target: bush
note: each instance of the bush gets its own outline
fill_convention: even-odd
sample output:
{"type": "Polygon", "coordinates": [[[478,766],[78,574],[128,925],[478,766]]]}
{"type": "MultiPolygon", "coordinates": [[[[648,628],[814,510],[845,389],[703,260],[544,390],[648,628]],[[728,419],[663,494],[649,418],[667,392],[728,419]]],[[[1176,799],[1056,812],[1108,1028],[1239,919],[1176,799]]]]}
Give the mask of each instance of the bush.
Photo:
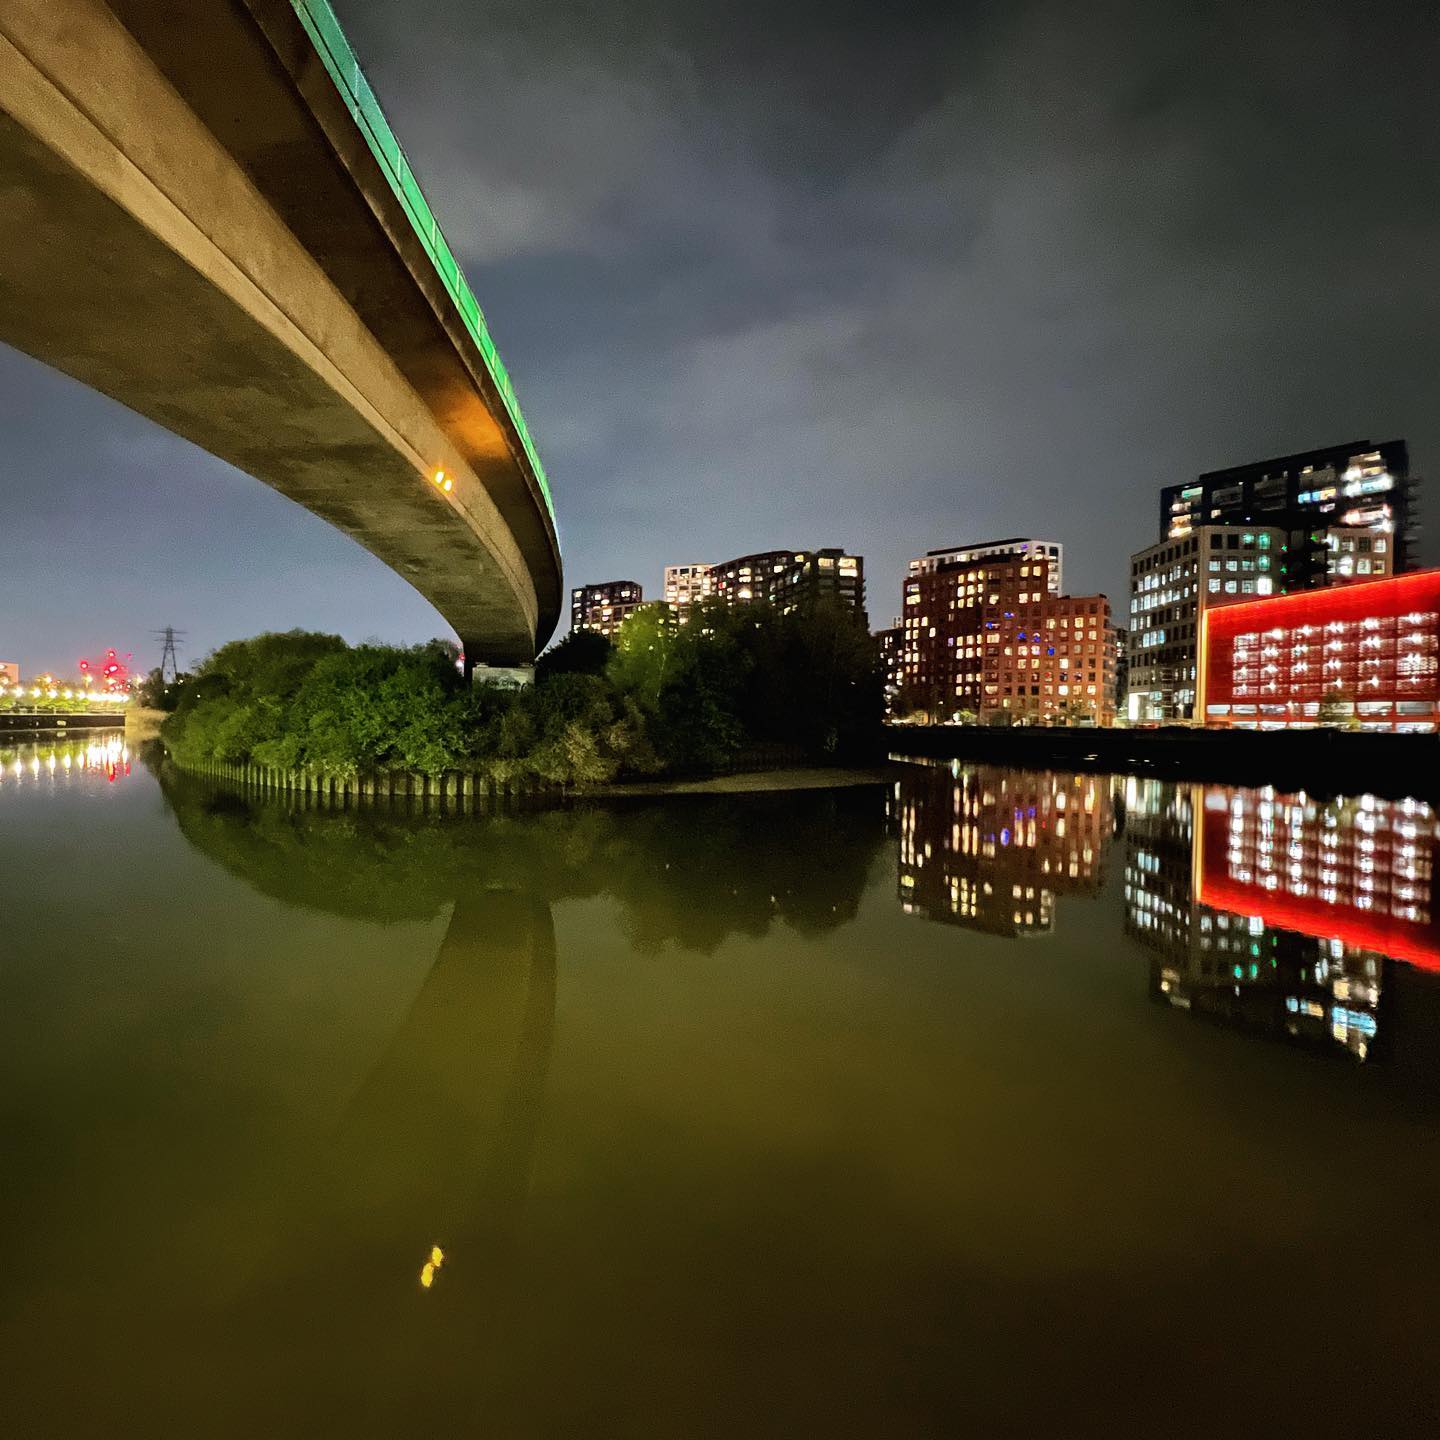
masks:
{"type": "Polygon", "coordinates": [[[537,659],[535,670],[537,683],[556,675],[570,674],[603,675],[613,653],[613,646],[607,637],[594,631],[573,631],[537,659]]]}
{"type": "Polygon", "coordinates": [[[601,637],[572,636],[548,654],[533,686],[516,689],[466,684],[455,667],[454,648],[438,641],[416,647],[348,646],[339,637],[295,631],[228,643],[209,656],[180,690],[161,735],[180,764],[244,763],[344,777],[392,768],[437,775],[452,769],[471,769],[507,781],[530,778],[581,787],[668,769],[699,773],[726,768],[746,745],[783,744],[824,760],[870,753],[880,734],[881,687],[874,647],[854,612],[835,606],[781,616],[765,607],[695,606],[688,625],[678,626],[666,607],[649,607],[627,620],[613,646],[601,637]]]}

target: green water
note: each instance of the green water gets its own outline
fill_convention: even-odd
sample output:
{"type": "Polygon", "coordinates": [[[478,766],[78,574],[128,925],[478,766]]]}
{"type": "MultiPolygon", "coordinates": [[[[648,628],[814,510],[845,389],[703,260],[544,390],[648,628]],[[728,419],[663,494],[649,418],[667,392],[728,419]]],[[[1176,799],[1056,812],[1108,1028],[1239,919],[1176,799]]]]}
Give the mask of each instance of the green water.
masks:
{"type": "Polygon", "coordinates": [[[1434,1435],[1440,1408],[1435,1331],[1440,1279],[1440,981],[1432,915],[1435,818],[1425,807],[1356,797],[1337,805],[1253,792],[961,767],[905,769],[893,785],[826,792],[637,802],[486,820],[307,810],[235,799],[93,741],[0,750],[0,1433],[16,1436],[466,1436],[1434,1435]],[[1234,909],[1206,902],[1249,882],[1261,899],[1234,909]]]}

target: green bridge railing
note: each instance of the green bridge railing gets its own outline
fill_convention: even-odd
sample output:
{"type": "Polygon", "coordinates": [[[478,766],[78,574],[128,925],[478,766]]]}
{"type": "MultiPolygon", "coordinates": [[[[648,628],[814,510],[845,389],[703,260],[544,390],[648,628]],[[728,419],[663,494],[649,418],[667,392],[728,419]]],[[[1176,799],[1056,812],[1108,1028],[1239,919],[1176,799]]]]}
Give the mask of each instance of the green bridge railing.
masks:
{"type": "Polygon", "coordinates": [[[477,347],[509,413],[553,521],[554,507],[547,478],[514,392],[513,385],[491,337],[481,309],[417,181],[401,145],[391,129],[328,0],[290,0],[294,10],[312,40],[332,80],[385,175],[477,347]]]}

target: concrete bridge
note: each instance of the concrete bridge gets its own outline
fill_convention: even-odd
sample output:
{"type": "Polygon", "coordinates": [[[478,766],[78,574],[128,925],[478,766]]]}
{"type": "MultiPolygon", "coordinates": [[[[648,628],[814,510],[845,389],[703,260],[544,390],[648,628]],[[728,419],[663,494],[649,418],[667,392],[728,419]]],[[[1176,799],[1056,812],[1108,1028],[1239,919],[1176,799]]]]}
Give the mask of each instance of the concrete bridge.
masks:
{"type": "Polygon", "coordinates": [[[113,397],[261,480],[349,534],[408,580],[454,626],[470,663],[524,665],[550,636],[561,610],[561,561],[546,476],[480,309],[326,0],[4,0],[0,7],[0,339],[113,397]]]}
{"type": "Polygon", "coordinates": [[[60,712],[32,707],[17,707],[0,710],[0,733],[28,734],[90,730],[121,730],[125,724],[125,710],[117,707],[106,709],[91,708],[60,712]]]}

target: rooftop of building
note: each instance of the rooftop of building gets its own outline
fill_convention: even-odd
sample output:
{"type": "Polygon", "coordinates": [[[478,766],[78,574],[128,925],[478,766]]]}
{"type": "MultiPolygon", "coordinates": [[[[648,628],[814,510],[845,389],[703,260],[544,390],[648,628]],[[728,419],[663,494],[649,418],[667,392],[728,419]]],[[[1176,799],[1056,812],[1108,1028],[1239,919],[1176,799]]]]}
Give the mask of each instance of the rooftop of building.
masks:
{"type": "Polygon", "coordinates": [[[711,564],[709,568],[713,570],[729,568],[759,561],[769,561],[779,557],[796,560],[809,556],[840,557],[859,560],[861,557],[840,547],[819,547],[810,549],[789,549],[779,548],[767,551],[750,553],[727,560],[711,564]]]}
{"type": "Polygon", "coordinates": [[[643,587],[639,581],[621,579],[598,582],[591,582],[572,588],[572,601],[597,592],[607,592],[623,588],[633,589],[637,595],[643,594],[643,587]]]}
{"type": "Polygon", "coordinates": [[[992,549],[1011,546],[1030,545],[1058,546],[1060,542],[1033,537],[1017,536],[942,547],[926,551],[926,558],[935,557],[960,551],[992,549]]]}
{"type": "MultiPolygon", "coordinates": [[[[1377,443],[1363,439],[1217,469],[1199,474],[1197,482],[1183,483],[1204,483],[1227,477],[1259,471],[1269,473],[1301,468],[1308,464],[1327,463],[1338,457],[1349,458],[1356,455],[1374,452],[1399,452],[1402,459],[1409,457],[1405,439],[1396,439],[1377,443]]],[[[1177,486],[1164,487],[1172,490],[1177,486]]]]}

